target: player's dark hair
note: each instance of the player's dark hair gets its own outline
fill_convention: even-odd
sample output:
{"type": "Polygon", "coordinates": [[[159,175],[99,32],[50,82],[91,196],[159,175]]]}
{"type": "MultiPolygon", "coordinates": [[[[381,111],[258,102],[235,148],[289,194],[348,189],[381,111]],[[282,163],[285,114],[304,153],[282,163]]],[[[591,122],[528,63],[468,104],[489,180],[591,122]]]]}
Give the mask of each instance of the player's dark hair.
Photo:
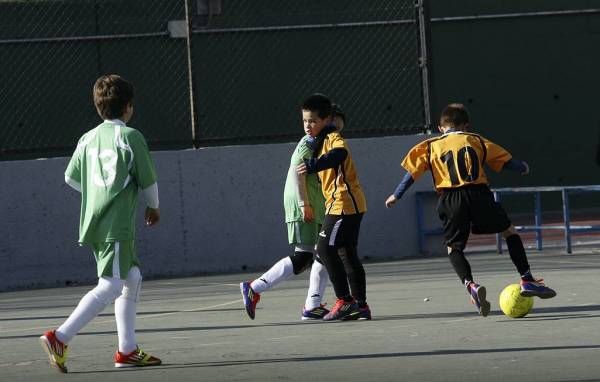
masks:
{"type": "Polygon", "coordinates": [[[339,105],[335,103],[333,103],[332,106],[332,114],[334,118],[337,116],[339,116],[345,124],[346,122],[346,116],[339,105]]]}
{"type": "Polygon", "coordinates": [[[446,106],[443,110],[440,117],[440,126],[457,127],[469,123],[469,116],[466,107],[462,104],[457,103],[453,103],[446,106]]]}
{"type": "Polygon", "coordinates": [[[326,96],[319,93],[315,93],[304,100],[302,104],[302,110],[308,110],[306,111],[316,112],[319,117],[323,119],[332,115],[332,103],[330,99],[326,96]]]}
{"type": "Polygon", "coordinates": [[[122,117],[125,112],[127,105],[133,101],[134,93],[133,85],[123,78],[115,74],[99,76],[94,85],[93,94],[94,104],[100,116],[104,119],[116,119],[122,117]]]}

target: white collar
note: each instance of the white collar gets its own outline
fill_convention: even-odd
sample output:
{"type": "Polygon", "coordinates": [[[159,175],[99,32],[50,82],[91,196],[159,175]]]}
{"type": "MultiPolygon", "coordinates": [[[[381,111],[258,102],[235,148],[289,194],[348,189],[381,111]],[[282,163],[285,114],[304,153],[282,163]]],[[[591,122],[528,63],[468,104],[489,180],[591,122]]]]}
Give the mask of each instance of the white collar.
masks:
{"type": "Polygon", "coordinates": [[[443,133],[444,135],[447,134],[456,133],[460,133],[463,131],[456,130],[453,128],[451,129],[450,129],[443,133]]]}
{"type": "Polygon", "coordinates": [[[125,126],[126,125],[122,120],[118,119],[113,119],[111,120],[104,120],[105,123],[109,123],[121,125],[125,126]]]}

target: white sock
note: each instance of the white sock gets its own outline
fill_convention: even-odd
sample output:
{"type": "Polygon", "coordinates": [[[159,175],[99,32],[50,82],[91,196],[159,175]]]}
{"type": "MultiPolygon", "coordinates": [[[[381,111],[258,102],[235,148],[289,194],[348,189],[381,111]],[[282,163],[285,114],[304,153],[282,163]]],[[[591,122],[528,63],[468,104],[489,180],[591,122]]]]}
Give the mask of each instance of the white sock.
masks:
{"type": "Polygon", "coordinates": [[[120,295],[123,285],[123,281],[117,278],[101,277],[97,286],[86,294],[80,301],[78,305],[68,318],[56,331],[56,335],[58,340],[66,344],[70,342],[75,335],[86,325],[99,314],[120,295]]]}
{"type": "Polygon", "coordinates": [[[320,306],[321,305],[325,290],[328,280],[328,275],[327,270],[324,265],[315,260],[311,268],[309,286],[307,297],[305,304],[305,309],[310,310],[320,306]]]}
{"type": "Polygon", "coordinates": [[[137,344],[135,332],[136,310],[139,299],[139,295],[141,288],[142,278],[138,267],[132,267],[129,272],[123,288],[121,296],[115,300],[114,308],[117,327],[119,346],[118,344],[119,352],[125,354],[129,354],[137,348],[137,344]]]}
{"type": "Polygon", "coordinates": [[[291,260],[289,257],[285,257],[272,266],[268,271],[258,278],[251,283],[251,287],[255,292],[260,294],[264,291],[274,287],[282,281],[288,278],[293,275],[293,265],[291,260]]]}

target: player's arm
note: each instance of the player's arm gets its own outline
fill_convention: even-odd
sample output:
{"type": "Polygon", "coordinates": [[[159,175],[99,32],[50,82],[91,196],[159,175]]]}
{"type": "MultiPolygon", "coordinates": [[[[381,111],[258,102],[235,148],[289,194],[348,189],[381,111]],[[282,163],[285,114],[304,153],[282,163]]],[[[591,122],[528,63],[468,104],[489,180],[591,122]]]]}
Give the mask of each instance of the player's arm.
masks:
{"type": "Polygon", "coordinates": [[[486,151],[486,164],[493,170],[497,172],[504,170],[519,172],[522,175],[527,175],[529,172],[529,166],[526,162],[513,158],[509,152],[502,147],[486,139],[483,139],[486,151]]]}
{"type": "Polygon", "coordinates": [[[312,222],[314,218],[313,210],[308,198],[308,194],[306,184],[306,174],[300,174],[296,172],[295,177],[295,189],[298,202],[298,206],[301,208],[303,215],[303,220],[306,222],[312,222]]]}
{"type": "Polygon", "coordinates": [[[412,175],[407,171],[404,176],[402,180],[395,189],[394,193],[390,195],[387,199],[385,203],[387,208],[391,208],[395,203],[396,201],[400,199],[403,195],[414,182],[412,175]]]}
{"type": "Polygon", "coordinates": [[[144,197],[146,201],[147,207],[145,213],[145,220],[146,224],[150,226],[156,224],[160,219],[159,205],[159,201],[158,186],[156,182],[146,188],[141,190],[141,192],[144,197]]]}
{"type": "Polygon", "coordinates": [[[159,222],[160,218],[158,189],[156,173],[152,159],[146,142],[142,134],[138,131],[134,131],[128,139],[134,153],[134,163],[132,169],[132,174],[136,181],[146,201],[147,206],[145,213],[145,219],[146,225],[151,226],[159,222]]]}
{"type": "Polygon", "coordinates": [[[344,148],[340,147],[338,148],[334,148],[325,154],[324,154],[318,158],[314,158],[304,159],[304,163],[298,166],[298,171],[302,173],[306,173],[310,174],[315,173],[322,171],[326,169],[339,167],[348,156],[348,151],[344,148]]]}
{"type": "Polygon", "coordinates": [[[67,175],[65,173],[65,183],[78,192],[82,193],[81,192],[81,183],[71,178],[67,175]]]}
{"type": "MultiPolygon", "coordinates": [[[[294,182],[296,198],[303,214],[303,220],[306,222],[312,222],[314,218],[313,210],[310,201],[306,184],[306,180],[307,174],[301,174],[296,171],[295,173],[294,182]]],[[[304,142],[304,144],[298,147],[298,158],[310,158],[312,155],[312,148],[313,142],[307,138],[304,142]]],[[[301,160],[291,165],[296,166],[303,163],[301,160]]]]}
{"type": "Polygon", "coordinates": [[[65,183],[75,190],[81,193],[81,183],[80,156],[81,150],[79,144],[70,160],[64,175],[65,183]]]}
{"type": "Polygon", "coordinates": [[[397,200],[399,200],[413,183],[424,173],[429,170],[428,153],[429,150],[428,141],[424,141],[414,146],[408,153],[402,162],[402,166],[406,171],[405,175],[392,194],[386,199],[385,204],[387,208],[391,208],[397,200]]]}
{"type": "Polygon", "coordinates": [[[530,169],[528,163],[514,158],[512,158],[503,164],[503,170],[507,170],[517,172],[521,174],[521,175],[525,175],[529,174],[530,169]]]}

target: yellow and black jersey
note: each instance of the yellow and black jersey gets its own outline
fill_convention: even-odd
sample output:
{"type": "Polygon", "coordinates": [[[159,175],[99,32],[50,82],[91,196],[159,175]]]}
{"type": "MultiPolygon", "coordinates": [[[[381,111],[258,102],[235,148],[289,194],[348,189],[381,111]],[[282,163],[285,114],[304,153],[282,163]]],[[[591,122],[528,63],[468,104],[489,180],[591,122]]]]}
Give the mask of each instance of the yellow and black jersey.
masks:
{"type": "Polygon", "coordinates": [[[483,167],[485,163],[496,172],[502,170],[504,164],[512,158],[511,154],[500,146],[476,134],[459,131],[453,131],[438,137],[432,138],[415,145],[408,153],[401,164],[410,174],[415,181],[427,170],[431,171],[435,188],[455,188],[473,184],[489,184],[483,167]]]}
{"type": "Polygon", "coordinates": [[[325,207],[326,207],[325,213],[332,215],[348,215],[366,212],[366,200],[358,179],[353,161],[345,141],[338,131],[333,131],[325,136],[319,153],[319,157],[334,149],[339,148],[347,150],[347,157],[339,166],[323,170],[317,173],[322,184],[322,188],[323,194],[326,199],[325,207]]]}

